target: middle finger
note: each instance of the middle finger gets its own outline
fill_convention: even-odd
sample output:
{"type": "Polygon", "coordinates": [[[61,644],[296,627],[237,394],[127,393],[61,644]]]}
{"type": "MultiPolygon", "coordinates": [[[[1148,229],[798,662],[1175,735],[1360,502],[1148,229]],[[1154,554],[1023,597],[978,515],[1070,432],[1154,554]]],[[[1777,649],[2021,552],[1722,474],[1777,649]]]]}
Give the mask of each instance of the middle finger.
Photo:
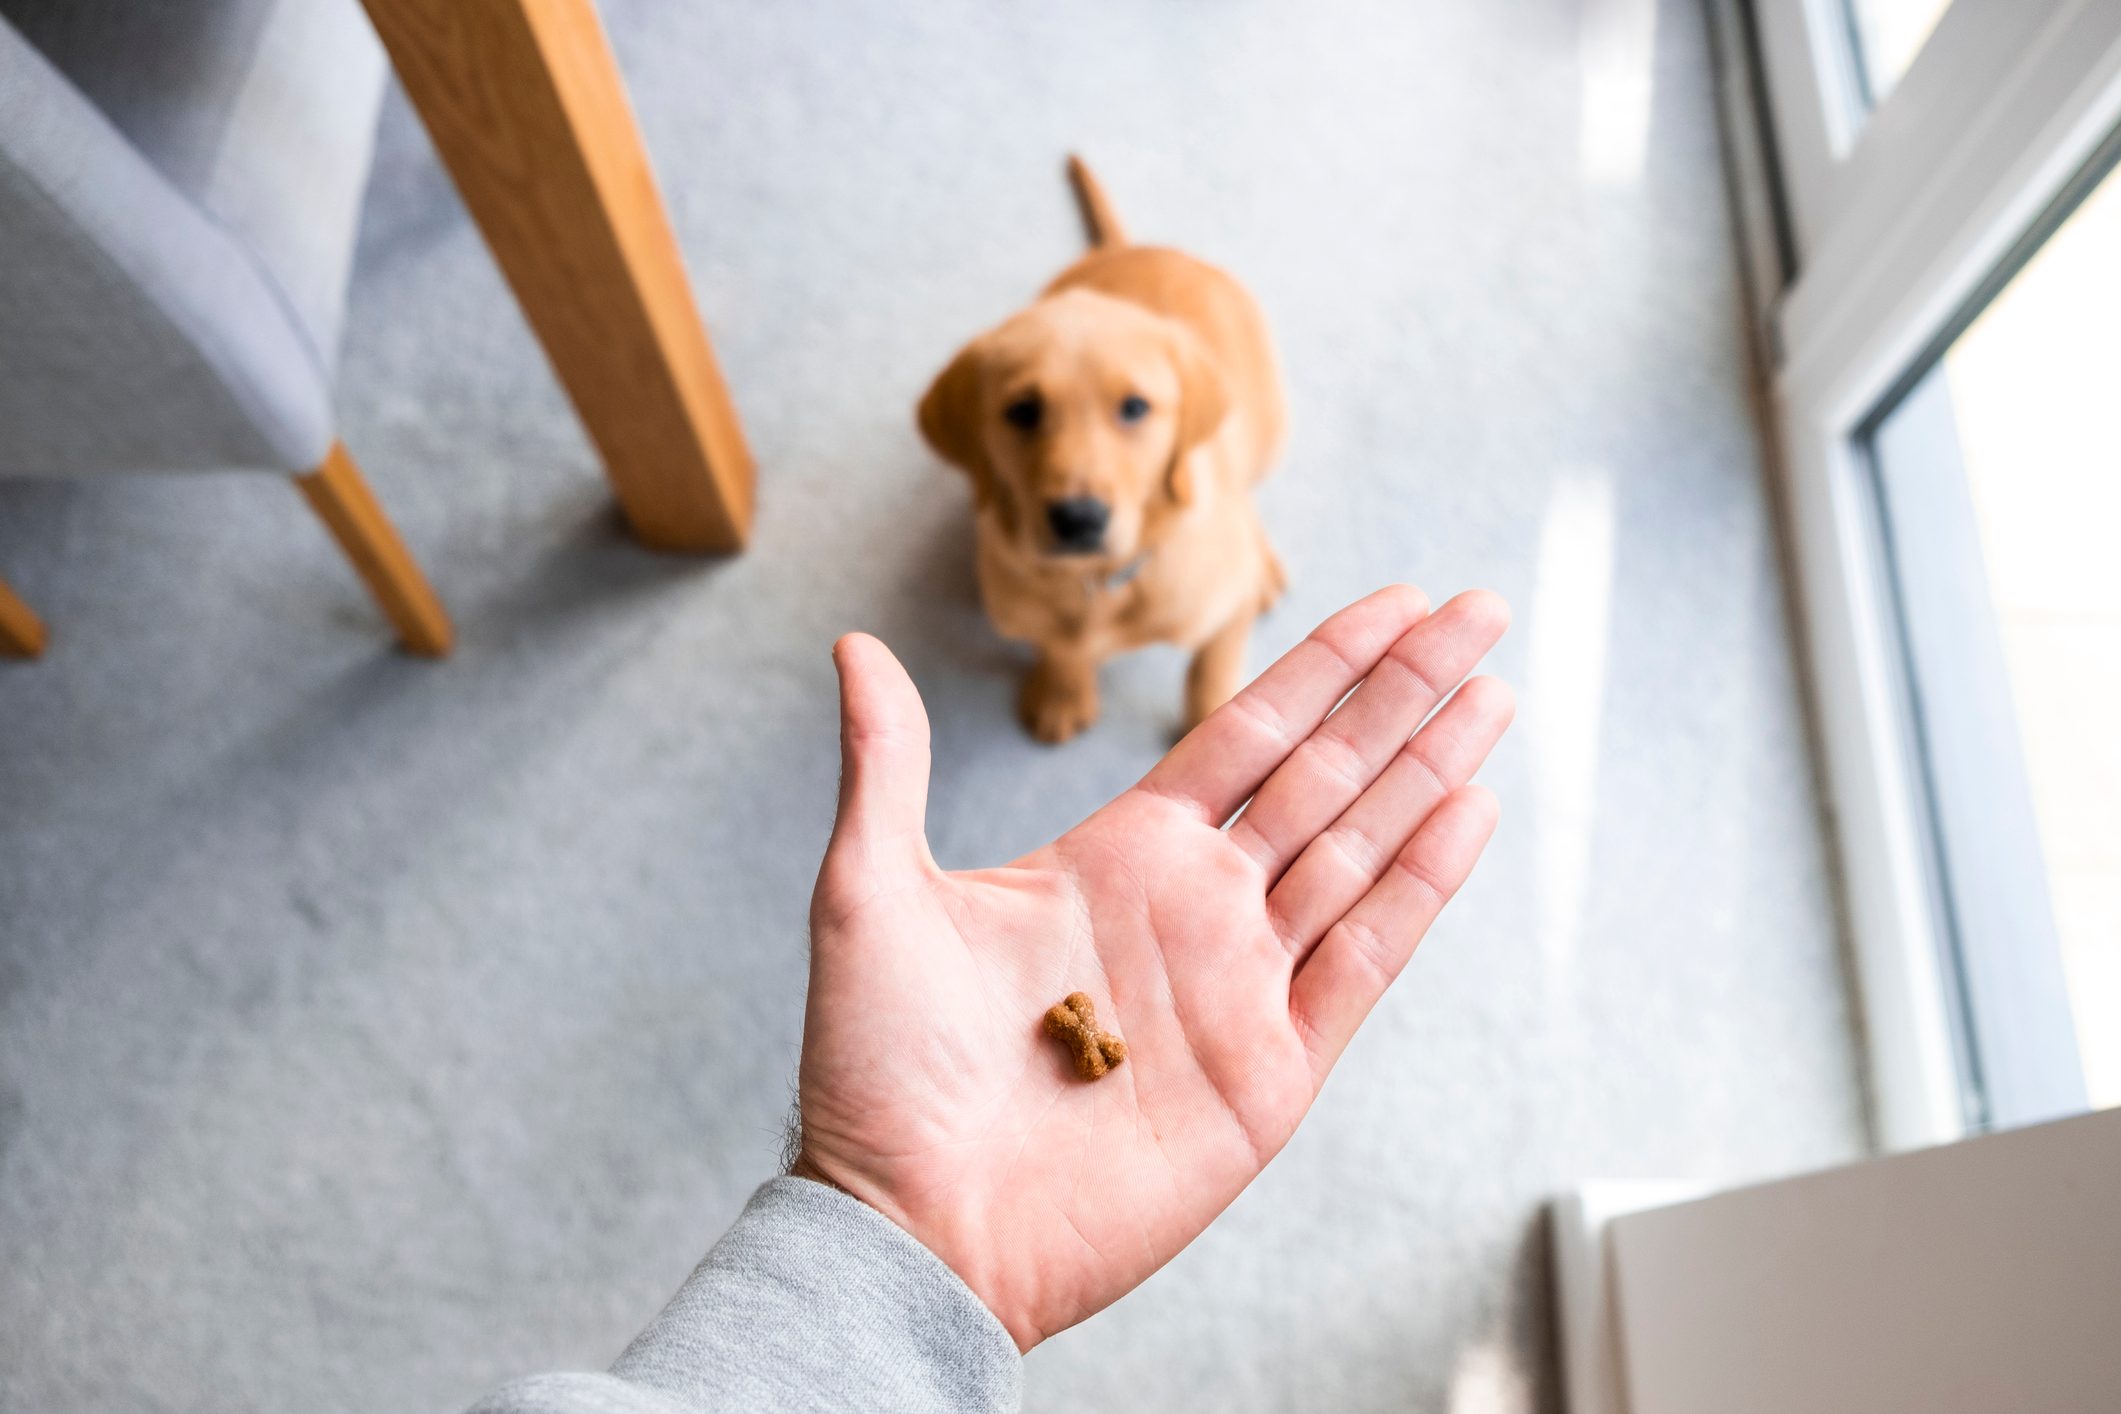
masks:
{"type": "Polygon", "coordinates": [[[1261,786],[1229,831],[1232,840],[1261,866],[1270,889],[1299,854],[1361,794],[1393,758],[1434,705],[1466,676],[1507,627],[1509,610],[1498,595],[1478,590],[1459,594],[1402,636],[1344,703],[1317,728],[1261,786]]]}

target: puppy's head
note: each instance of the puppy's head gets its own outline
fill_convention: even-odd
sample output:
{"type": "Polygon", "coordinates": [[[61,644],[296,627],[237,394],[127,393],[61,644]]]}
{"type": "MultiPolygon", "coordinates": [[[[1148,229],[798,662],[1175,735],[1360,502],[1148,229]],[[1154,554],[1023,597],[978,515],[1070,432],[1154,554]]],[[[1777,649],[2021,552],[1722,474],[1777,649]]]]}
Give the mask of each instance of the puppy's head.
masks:
{"type": "Polygon", "coordinates": [[[1186,473],[1185,454],[1215,432],[1227,410],[1227,391],[1200,342],[1187,328],[1140,306],[1089,291],[1073,290],[1043,299],[968,345],[938,377],[919,405],[919,429],[937,453],[972,476],[978,506],[993,511],[1002,533],[1034,555],[1129,560],[1154,539],[1156,526],[1171,512],[1190,503],[1196,491],[1186,473]]]}

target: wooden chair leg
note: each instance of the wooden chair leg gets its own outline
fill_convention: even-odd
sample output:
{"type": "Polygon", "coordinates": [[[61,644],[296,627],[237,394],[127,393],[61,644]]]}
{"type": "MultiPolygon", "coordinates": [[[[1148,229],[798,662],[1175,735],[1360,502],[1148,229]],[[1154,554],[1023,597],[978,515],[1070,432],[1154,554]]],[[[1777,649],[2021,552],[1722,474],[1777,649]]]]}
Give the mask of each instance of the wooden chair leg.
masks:
{"type": "Polygon", "coordinates": [[[294,477],[299,489],[345,553],[397,633],[401,645],[407,652],[426,657],[446,657],[453,644],[453,629],[443,607],[342,444],[335,442],[323,463],[312,472],[294,477]]]}
{"type": "Polygon", "coordinates": [[[4,581],[0,581],[0,655],[23,658],[40,657],[46,642],[46,630],[40,619],[14,592],[4,581]]]}

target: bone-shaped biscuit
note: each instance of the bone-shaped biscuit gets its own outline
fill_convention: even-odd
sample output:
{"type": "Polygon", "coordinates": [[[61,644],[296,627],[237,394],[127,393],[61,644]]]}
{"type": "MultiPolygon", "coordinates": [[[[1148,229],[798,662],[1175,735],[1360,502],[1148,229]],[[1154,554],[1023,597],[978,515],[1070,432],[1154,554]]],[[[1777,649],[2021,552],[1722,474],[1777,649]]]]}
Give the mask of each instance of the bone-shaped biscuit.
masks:
{"type": "Polygon", "coordinates": [[[1047,1034],[1066,1043],[1072,1052],[1077,1076],[1086,1081],[1099,1079],[1127,1057],[1127,1045],[1120,1037],[1098,1030],[1092,999],[1082,992],[1074,992],[1044,1013],[1043,1024],[1047,1034]]]}

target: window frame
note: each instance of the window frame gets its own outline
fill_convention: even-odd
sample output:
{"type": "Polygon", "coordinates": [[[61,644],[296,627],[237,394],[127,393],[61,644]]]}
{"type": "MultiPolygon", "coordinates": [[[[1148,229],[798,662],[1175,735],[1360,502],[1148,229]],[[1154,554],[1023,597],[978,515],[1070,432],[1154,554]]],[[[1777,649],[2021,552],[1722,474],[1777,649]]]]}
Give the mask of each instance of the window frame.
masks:
{"type": "Polygon", "coordinates": [[[1938,380],[1942,350],[1909,386],[1880,407],[1853,437],[1870,480],[1903,680],[1903,742],[1918,795],[1912,806],[1929,854],[1932,902],[1964,1121],[1970,1131],[2010,1127],[2081,1113],[2087,1106],[2087,1092],[2030,779],[2026,770],[2006,655],[1984,568],[1980,527],[1959,449],[1949,387],[1938,380]],[[1887,455],[1882,440],[1928,443],[1913,464],[1887,455]],[[1915,496],[1910,476],[1929,481],[1915,496]]]}
{"type": "Polygon", "coordinates": [[[1920,763],[1908,753],[1908,680],[1868,452],[1860,437],[1940,350],[2121,122],[2121,5],[2109,0],[1956,0],[1883,105],[1865,108],[1841,0],[1758,0],[1751,13],[1796,253],[1796,275],[1766,310],[1781,483],[1865,1027],[1877,1138],[1889,1150],[1950,1141],[1968,1132],[1953,1025],[1959,1010],[1939,939],[1947,937],[1920,763]]]}

